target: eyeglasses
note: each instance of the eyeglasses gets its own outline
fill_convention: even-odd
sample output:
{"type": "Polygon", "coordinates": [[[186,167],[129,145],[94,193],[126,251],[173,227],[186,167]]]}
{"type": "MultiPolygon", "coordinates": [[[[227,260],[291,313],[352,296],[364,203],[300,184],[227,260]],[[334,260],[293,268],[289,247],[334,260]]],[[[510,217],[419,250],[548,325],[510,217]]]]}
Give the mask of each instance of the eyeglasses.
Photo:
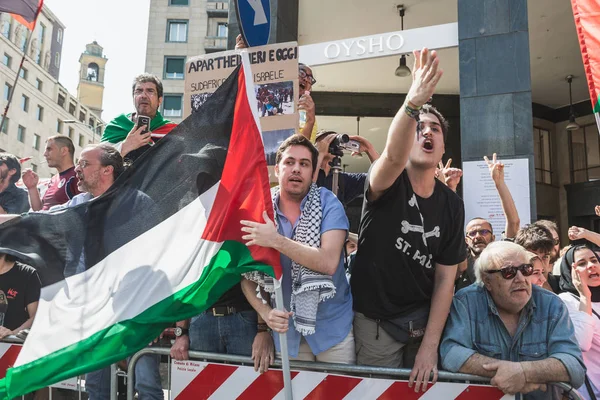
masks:
{"type": "Polygon", "coordinates": [[[307,77],[310,81],[311,85],[313,85],[317,82],[313,75],[306,73],[306,71],[302,69],[299,69],[299,77],[303,79],[307,77]]]}
{"type": "Polygon", "coordinates": [[[472,238],[476,237],[478,233],[483,236],[485,236],[489,234],[492,234],[492,231],[488,229],[478,229],[480,230],[475,229],[477,230],[472,230],[467,233],[467,237],[468,236],[472,238]]]}
{"type": "Polygon", "coordinates": [[[83,169],[89,166],[97,165],[101,165],[99,164],[95,164],[91,163],[86,160],[81,160],[77,163],[77,167],[78,166],[83,169]]]}
{"type": "Polygon", "coordinates": [[[495,273],[500,272],[502,277],[505,279],[513,279],[517,275],[517,271],[521,272],[523,276],[529,276],[533,274],[534,268],[532,264],[523,264],[518,266],[507,266],[500,269],[491,270],[485,271],[488,273],[495,273]]]}

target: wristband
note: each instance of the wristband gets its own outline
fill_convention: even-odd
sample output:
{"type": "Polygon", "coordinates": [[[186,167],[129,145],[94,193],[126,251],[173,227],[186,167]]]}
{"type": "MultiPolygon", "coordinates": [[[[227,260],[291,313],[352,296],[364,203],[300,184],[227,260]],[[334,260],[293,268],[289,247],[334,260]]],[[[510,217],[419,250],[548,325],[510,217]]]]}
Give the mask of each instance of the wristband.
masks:
{"type": "Polygon", "coordinates": [[[271,330],[268,325],[263,323],[264,324],[257,324],[257,333],[266,332],[271,332],[271,330]]]}
{"type": "Polygon", "coordinates": [[[421,107],[415,108],[412,107],[412,103],[408,100],[404,105],[404,110],[407,115],[411,118],[416,120],[418,123],[419,119],[420,111],[421,107]]]}

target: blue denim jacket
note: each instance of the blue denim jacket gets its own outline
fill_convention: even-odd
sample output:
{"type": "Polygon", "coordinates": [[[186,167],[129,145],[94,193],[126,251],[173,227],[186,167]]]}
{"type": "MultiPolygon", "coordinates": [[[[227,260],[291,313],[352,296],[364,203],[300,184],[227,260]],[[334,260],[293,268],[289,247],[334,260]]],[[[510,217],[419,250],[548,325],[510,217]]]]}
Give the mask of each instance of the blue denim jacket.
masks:
{"type": "MultiPolygon", "coordinates": [[[[453,372],[458,372],[465,362],[475,353],[496,359],[516,362],[523,361],[537,361],[552,357],[561,361],[569,373],[571,385],[576,389],[583,384],[586,371],[581,352],[574,335],[574,329],[565,306],[557,295],[533,285],[531,298],[524,308],[521,314],[515,336],[511,337],[500,318],[496,307],[488,291],[482,286],[474,284],[456,293],[453,300],[451,310],[440,347],[441,359],[443,368],[453,372]]],[[[525,399],[552,399],[551,390],[547,392],[536,391],[524,396],[525,399]]]]}

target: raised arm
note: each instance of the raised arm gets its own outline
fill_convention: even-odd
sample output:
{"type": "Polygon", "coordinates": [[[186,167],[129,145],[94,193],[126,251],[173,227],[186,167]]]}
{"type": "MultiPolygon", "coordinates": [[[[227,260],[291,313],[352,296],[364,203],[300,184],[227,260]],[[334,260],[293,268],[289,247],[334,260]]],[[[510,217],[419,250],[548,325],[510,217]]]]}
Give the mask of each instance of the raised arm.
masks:
{"type": "Polygon", "coordinates": [[[569,239],[574,241],[575,240],[585,239],[599,246],[600,246],[600,234],[580,227],[573,226],[569,228],[568,233],[569,239]]]}
{"type": "Polygon", "coordinates": [[[426,48],[421,51],[414,51],[413,82],[404,103],[394,118],[390,126],[385,146],[381,156],[375,161],[369,177],[369,187],[368,196],[370,201],[376,200],[391,186],[405,168],[414,140],[417,127],[417,121],[409,115],[411,109],[418,110],[431,98],[442,75],[442,70],[438,68],[438,60],[436,51],[429,52],[426,48]]]}
{"type": "Polygon", "coordinates": [[[514,238],[520,227],[520,220],[517,209],[509,189],[505,182],[504,165],[502,162],[498,161],[496,153],[494,152],[492,162],[485,155],[484,159],[486,162],[500,198],[503,211],[505,215],[506,222],[505,229],[505,236],[508,238],[514,238]]]}
{"type": "Polygon", "coordinates": [[[37,186],[39,181],[39,176],[29,168],[22,174],[22,180],[28,191],[30,206],[33,211],[37,211],[41,210],[43,205],[40,196],[37,186]]]}

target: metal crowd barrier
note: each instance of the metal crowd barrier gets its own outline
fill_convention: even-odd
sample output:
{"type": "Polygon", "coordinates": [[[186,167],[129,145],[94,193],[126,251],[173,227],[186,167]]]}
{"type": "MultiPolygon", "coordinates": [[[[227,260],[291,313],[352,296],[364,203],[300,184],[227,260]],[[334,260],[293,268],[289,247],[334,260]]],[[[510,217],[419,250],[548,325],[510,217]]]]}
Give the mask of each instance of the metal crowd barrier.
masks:
{"type": "MultiPolygon", "coordinates": [[[[337,373],[353,377],[400,379],[409,380],[411,369],[399,369],[380,367],[299,361],[290,361],[290,368],[326,373],[337,373]]],[[[128,364],[127,379],[127,400],[134,400],[134,376],[135,366],[140,357],[146,354],[167,355],[169,360],[168,390],[171,391],[171,365],[170,348],[150,347],[142,350],[133,355],[128,364]]],[[[254,366],[254,362],[251,357],[212,353],[193,351],[189,351],[189,360],[207,361],[246,366],[254,366]]],[[[490,378],[460,373],[454,373],[446,371],[438,371],[438,382],[448,382],[472,384],[490,385],[490,378]]],[[[562,390],[564,395],[573,400],[585,400],[576,390],[566,383],[559,382],[548,385],[548,391],[551,385],[562,390]]],[[[271,367],[282,368],[281,359],[276,359],[271,367]]]]}
{"type": "MultiPolygon", "coordinates": [[[[82,398],[83,387],[82,382],[82,376],[75,377],[75,381],[71,380],[56,384],[49,388],[39,389],[44,390],[49,389],[49,400],[53,400],[53,389],[62,389],[74,391],[78,391],[78,399],[81,400],[82,398]]],[[[3,356],[10,349],[7,347],[1,345],[5,344],[11,346],[23,346],[24,340],[14,335],[10,335],[0,340],[0,356],[3,356]]],[[[0,370],[0,378],[4,377],[6,372],[5,370],[0,370]]],[[[21,396],[21,400],[25,400],[26,395],[21,396]]],[[[15,357],[16,360],[16,354],[15,357]]]]}

